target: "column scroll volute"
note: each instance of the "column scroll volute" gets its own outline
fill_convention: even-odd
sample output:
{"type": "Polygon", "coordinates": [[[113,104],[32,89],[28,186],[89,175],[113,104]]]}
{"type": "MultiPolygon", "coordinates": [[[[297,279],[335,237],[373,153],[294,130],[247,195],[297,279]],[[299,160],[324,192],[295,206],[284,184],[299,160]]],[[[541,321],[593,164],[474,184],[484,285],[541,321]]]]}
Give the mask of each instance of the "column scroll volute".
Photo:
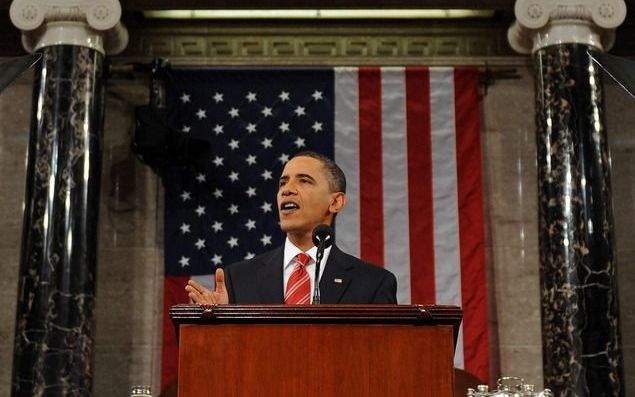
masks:
{"type": "Polygon", "coordinates": [[[14,25],[22,31],[23,36],[22,41],[26,50],[31,52],[48,45],[64,44],[88,46],[104,53],[116,54],[124,50],[128,41],[128,34],[126,29],[121,23],[122,9],[118,0],[13,0],[10,9],[10,17],[14,25]]]}
{"type": "Polygon", "coordinates": [[[626,15],[626,6],[624,0],[517,0],[514,8],[516,19],[508,31],[508,40],[513,49],[520,53],[528,54],[548,45],[567,43],[579,43],[593,46],[600,50],[608,50],[613,45],[615,29],[624,22],[626,15]]]}

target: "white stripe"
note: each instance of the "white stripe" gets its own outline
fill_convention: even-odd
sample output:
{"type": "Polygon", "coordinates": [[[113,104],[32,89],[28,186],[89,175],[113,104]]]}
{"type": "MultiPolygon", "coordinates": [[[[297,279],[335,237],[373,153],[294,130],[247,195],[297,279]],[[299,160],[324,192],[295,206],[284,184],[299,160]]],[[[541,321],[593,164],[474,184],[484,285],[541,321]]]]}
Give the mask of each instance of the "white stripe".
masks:
{"type": "Polygon", "coordinates": [[[335,161],[343,170],[347,179],[347,194],[348,202],[346,208],[337,216],[336,225],[337,242],[340,248],[356,257],[360,257],[360,233],[359,158],[358,81],[358,68],[335,68],[335,77],[334,81],[335,91],[335,143],[334,147],[335,161]]]}
{"type": "Polygon", "coordinates": [[[410,261],[408,224],[407,147],[405,88],[405,70],[402,66],[398,68],[383,68],[381,73],[382,129],[383,197],[384,232],[384,267],[394,273],[397,278],[398,288],[397,296],[398,302],[404,304],[410,302],[410,261]]]}
{"type": "MultiPolygon", "coordinates": [[[[435,274],[436,302],[440,304],[450,304],[461,305],[460,252],[456,162],[456,156],[454,86],[454,79],[453,68],[430,68],[431,130],[434,226],[435,274]]],[[[455,366],[463,368],[463,359],[462,338],[460,338],[455,355],[455,366]]]]}
{"type": "MultiPolygon", "coordinates": [[[[457,368],[465,369],[464,357],[464,353],[463,355],[464,350],[463,333],[463,323],[461,323],[459,330],[459,335],[458,333],[456,348],[455,347],[454,366],[457,368]]],[[[471,347],[474,349],[474,346],[471,347]]]]}

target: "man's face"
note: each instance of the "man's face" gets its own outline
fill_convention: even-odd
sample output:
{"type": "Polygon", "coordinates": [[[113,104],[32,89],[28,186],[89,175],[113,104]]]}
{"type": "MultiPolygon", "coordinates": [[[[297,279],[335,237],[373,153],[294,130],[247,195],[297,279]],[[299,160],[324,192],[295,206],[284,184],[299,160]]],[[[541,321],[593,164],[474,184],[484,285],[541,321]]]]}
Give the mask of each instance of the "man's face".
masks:
{"type": "Polygon", "coordinates": [[[300,234],[312,233],[314,226],[322,223],[330,224],[335,213],[343,207],[344,194],[340,192],[331,192],[326,172],[321,161],[311,157],[300,156],[290,160],[285,166],[280,179],[277,199],[281,230],[287,233],[300,234]]]}

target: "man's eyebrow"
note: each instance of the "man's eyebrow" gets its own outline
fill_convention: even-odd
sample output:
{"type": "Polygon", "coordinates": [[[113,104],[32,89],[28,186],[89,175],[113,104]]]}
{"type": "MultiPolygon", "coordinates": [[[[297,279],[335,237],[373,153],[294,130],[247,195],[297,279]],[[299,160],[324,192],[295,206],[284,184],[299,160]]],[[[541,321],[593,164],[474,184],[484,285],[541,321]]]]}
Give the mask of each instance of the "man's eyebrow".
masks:
{"type": "Polygon", "coordinates": [[[299,178],[307,178],[313,180],[311,181],[315,181],[315,177],[314,179],[311,175],[307,174],[302,173],[295,175],[299,178]]]}
{"type": "MultiPolygon", "coordinates": [[[[315,181],[315,178],[308,174],[302,173],[297,173],[299,174],[295,174],[294,177],[299,178],[305,178],[315,181]]],[[[286,175],[284,175],[279,178],[279,181],[288,181],[290,178],[290,176],[286,175]]]]}

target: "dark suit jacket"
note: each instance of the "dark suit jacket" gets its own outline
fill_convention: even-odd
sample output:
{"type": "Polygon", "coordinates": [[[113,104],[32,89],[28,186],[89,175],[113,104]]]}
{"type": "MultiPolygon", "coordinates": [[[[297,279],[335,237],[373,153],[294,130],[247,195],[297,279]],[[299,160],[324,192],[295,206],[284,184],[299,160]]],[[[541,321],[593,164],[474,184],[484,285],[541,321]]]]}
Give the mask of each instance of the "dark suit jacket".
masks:
{"type": "MultiPolygon", "coordinates": [[[[396,278],[392,273],[380,267],[372,265],[345,253],[333,246],[330,253],[320,281],[320,296],[322,304],[364,304],[375,303],[389,304],[396,303],[396,278]],[[340,279],[341,283],[334,281],[340,279]]],[[[284,246],[260,255],[254,258],[227,266],[225,270],[226,285],[228,290],[230,303],[247,304],[276,304],[283,303],[283,268],[284,246]]]]}

